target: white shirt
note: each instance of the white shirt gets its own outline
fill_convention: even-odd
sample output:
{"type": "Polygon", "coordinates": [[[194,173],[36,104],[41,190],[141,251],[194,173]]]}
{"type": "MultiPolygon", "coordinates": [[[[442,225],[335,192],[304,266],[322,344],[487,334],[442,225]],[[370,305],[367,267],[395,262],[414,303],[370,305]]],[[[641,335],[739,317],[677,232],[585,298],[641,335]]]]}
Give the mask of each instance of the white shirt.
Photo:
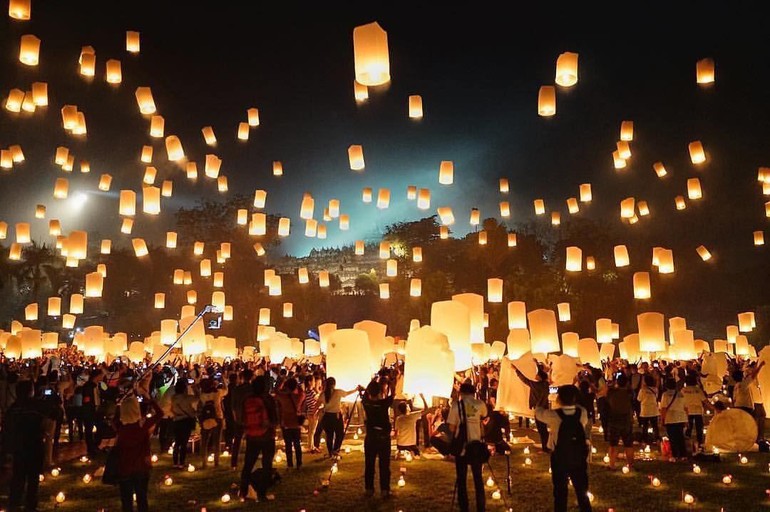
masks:
{"type": "Polygon", "coordinates": [[[757,379],[752,379],[752,382],[750,386],[750,392],[754,403],[756,404],[763,403],[763,399],[761,389],[756,380],[757,379]]]}
{"type": "MultiPolygon", "coordinates": [[[[537,420],[547,425],[550,433],[548,440],[547,447],[553,451],[555,448],[558,437],[558,433],[561,423],[561,419],[556,410],[550,409],[545,409],[539,407],[535,409],[535,416],[537,420]]],[[[565,416],[573,416],[579,408],[581,411],[580,422],[585,430],[588,423],[588,415],[586,410],[581,406],[567,406],[559,408],[565,416]]]]}
{"type": "Polygon", "coordinates": [[[683,396],[685,403],[686,411],[688,415],[701,415],[704,413],[703,406],[703,401],[708,399],[707,398],[704,391],[698,384],[694,386],[686,386],[680,390],[680,394],[683,396]]]}
{"type": "Polygon", "coordinates": [[[750,388],[753,383],[754,379],[745,376],[741,382],[735,384],[733,392],[733,405],[736,407],[746,407],[752,409],[754,406],[754,400],[753,400],[750,388]]]}
{"type": "Polygon", "coordinates": [[[643,387],[639,391],[637,399],[640,403],[640,417],[654,417],[659,415],[659,412],[657,398],[657,390],[654,388],[643,387]]]}
{"type": "Polygon", "coordinates": [[[686,423],[688,418],[684,408],[685,406],[685,402],[680,389],[678,393],[674,390],[668,390],[662,394],[660,405],[662,415],[663,413],[663,409],[667,409],[663,420],[663,424],[686,423]]]}
{"type": "MultiPolygon", "coordinates": [[[[487,408],[484,402],[470,395],[462,395],[460,400],[464,403],[465,415],[467,419],[467,429],[468,441],[474,441],[482,440],[481,418],[487,416],[487,408]]],[[[459,407],[460,401],[455,401],[452,405],[447,420],[448,424],[457,428],[454,432],[459,433],[460,416],[459,407]]]]}
{"type": "Polygon", "coordinates": [[[397,437],[397,446],[413,446],[417,444],[416,428],[416,424],[422,413],[423,412],[419,410],[403,414],[398,416],[395,421],[395,426],[397,437]]]}

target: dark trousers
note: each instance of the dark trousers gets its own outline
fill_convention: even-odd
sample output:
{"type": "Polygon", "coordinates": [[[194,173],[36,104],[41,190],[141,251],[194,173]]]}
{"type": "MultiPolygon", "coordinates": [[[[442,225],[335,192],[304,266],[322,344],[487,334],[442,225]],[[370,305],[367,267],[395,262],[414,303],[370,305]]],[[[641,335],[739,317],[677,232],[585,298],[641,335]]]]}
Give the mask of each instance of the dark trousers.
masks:
{"type": "Polygon", "coordinates": [[[364,442],[365,467],[364,480],[366,490],[374,490],[375,459],[379,460],[378,468],[379,472],[380,490],[384,492],[390,490],[390,455],[391,451],[390,432],[373,430],[367,431],[364,442]]]}
{"type": "Polygon", "coordinates": [[[322,418],[321,425],[322,423],[326,441],[327,449],[330,456],[340,450],[344,434],[344,426],[341,414],[333,413],[325,413],[322,418]]]}
{"type": "Polygon", "coordinates": [[[133,495],[136,494],[137,512],[146,512],[149,510],[148,501],[148,488],[149,476],[137,476],[129,478],[123,479],[119,483],[122,508],[122,512],[133,512],[133,495]]]}
{"type": "Polygon", "coordinates": [[[659,438],[658,416],[653,416],[651,417],[640,417],[641,436],[642,442],[646,443],[653,442],[657,442],[659,438]],[[651,437],[648,431],[648,427],[652,427],[653,432],[651,437]]]}
{"type": "Polygon", "coordinates": [[[473,476],[475,492],[476,506],[477,512],[483,512],[485,509],[485,494],[484,483],[482,473],[482,463],[468,463],[465,457],[455,457],[456,477],[456,485],[458,504],[461,512],[469,512],[469,506],[467,488],[467,472],[469,464],[473,476]]]}
{"type": "Polygon", "coordinates": [[[757,441],[764,439],[764,433],[766,416],[766,412],[763,403],[754,403],[754,417],[757,424],[758,430],[758,434],[757,441]]]}
{"type": "Polygon", "coordinates": [[[294,457],[296,457],[296,467],[299,468],[302,466],[301,431],[301,430],[298,426],[298,428],[283,428],[282,430],[287,460],[287,467],[294,467],[294,457]]]}
{"type": "Polygon", "coordinates": [[[231,468],[236,468],[238,464],[238,458],[242,441],[244,434],[244,430],[243,426],[238,424],[234,424],[232,429],[231,448],[231,468]]]}
{"type": "Polygon", "coordinates": [[[94,431],[94,427],[96,424],[96,415],[95,411],[89,411],[84,407],[82,420],[88,456],[92,457],[96,454],[98,447],[98,443],[94,431]]]}
{"type": "Polygon", "coordinates": [[[688,422],[687,429],[686,433],[688,437],[692,436],[693,428],[695,431],[696,437],[698,444],[702,446],[704,441],[704,420],[702,414],[698,414],[696,415],[688,415],[688,422]]]}
{"type": "Polygon", "coordinates": [[[195,427],[195,418],[186,418],[179,420],[175,420],[173,425],[174,435],[173,464],[176,465],[186,465],[187,447],[191,434],[195,427]]]}
{"type": "Polygon", "coordinates": [[[159,423],[158,438],[159,436],[160,449],[162,453],[166,453],[171,445],[174,439],[173,426],[174,423],[172,418],[162,418],[159,423]]]}
{"type": "Polygon", "coordinates": [[[543,450],[546,452],[549,438],[549,434],[547,424],[543,422],[536,420],[537,430],[541,440],[541,445],[543,450]]]}
{"type": "Polygon", "coordinates": [[[583,460],[571,462],[561,461],[553,454],[551,457],[551,467],[553,488],[554,504],[554,512],[567,512],[568,508],[568,481],[571,479],[578,503],[581,512],[591,512],[592,508],[587,494],[588,490],[588,483],[587,462],[583,460]]]}
{"type": "Polygon", "coordinates": [[[202,457],[202,467],[206,469],[208,461],[208,453],[214,453],[214,463],[215,467],[219,467],[220,451],[221,425],[222,420],[218,420],[217,426],[211,429],[201,429],[201,440],[200,449],[202,457]]]}
{"type": "MultiPolygon", "coordinates": [[[[244,465],[241,474],[240,492],[242,497],[246,497],[251,477],[252,471],[261,453],[262,456],[262,467],[268,475],[272,470],[273,458],[275,454],[275,441],[273,432],[269,431],[265,436],[255,437],[246,436],[246,444],[244,465]]],[[[266,488],[256,488],[258,498],[262,499],[266,499],[266,488]]]]}
{"type": "Polygon", "coordinates": [[[322,435],[324,431],[323,416],[322,416],[320,421],[317,421],[315,430],[313,434],[313,445],[318,448],[320,448],[320,442],[322,435]]]}
{"type": "Polygon", "coordinates": [[[44,455],[41,444],[39,453],[31,453],[27,451],[21,452],[17,452],[13,455],[12,470],[9,493],[9,511],[19,510],[23,502],[26,511],[37,511],[39,482],[39,476],[43,470],[43,463],[44,455]]]}
{"type": "Polygon", "coordinates": [[[677,458],[682,458],[687,456],[684,433],[685,423],[671,423],[665,425],[667,434],[669,438],[672,452],[672,457],[677,458]]]}
{"type": "Polygon", "coordinates": [[[600,421],[603,433],[603,437],[606,442],[608,439],[608,418],[609,414],[606,397],[599,397],[596,401],[597,405],[597,409],[600,416],[600,421]]]}
{"type": "Polygon", "coordinates": [[[66,418],[69,431],[69,442],[74,443],[76,432],[80,441],[84,440],[84,426],[82,418],[82,407],[78,406],[71,406],[66,408],[66,418]]]}

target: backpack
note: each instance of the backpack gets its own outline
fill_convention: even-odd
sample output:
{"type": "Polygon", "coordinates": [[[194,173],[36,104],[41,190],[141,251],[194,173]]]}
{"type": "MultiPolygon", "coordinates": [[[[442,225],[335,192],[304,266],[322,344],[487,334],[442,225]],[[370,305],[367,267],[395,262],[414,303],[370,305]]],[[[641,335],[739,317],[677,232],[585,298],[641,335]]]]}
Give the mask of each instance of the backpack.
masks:
{"type": "Polygon", "coordinates": [[[564,463],[569,464],[586,463],[588,455],[588,446],[584,428],[580,421],[583,410],[577,407],[575,414],[571,415],[566,415],[560,408],[555,411],[561,419],[561,423],[558,432],[556,440],[556,447],[554,451],[554,456],[564,463]]]}
{"type": "Polygon", "coordinates": [[[216,409],[213,399],[205,402],[200,412],[199,417],[199,421],[202,429],[207,430],[215,428],[218,424],[216,413],[216,409]]]}
{"type": "Polygon", "coordinates": [[[244,403],[244,408],[243,421],[246,435],[250,437],[258,437],[266,434],[271,424],[269,415],[262,397],[250,396],[244,403]]]}
{"type": "Polygon", "coordinates": [[[616,388],[607,392],[607,403],[609,407],[609,412],[608,416],[612,418],[619,419],[630,418],[633,414],[631,394],[626,389],[620,388],[616,388]]]}

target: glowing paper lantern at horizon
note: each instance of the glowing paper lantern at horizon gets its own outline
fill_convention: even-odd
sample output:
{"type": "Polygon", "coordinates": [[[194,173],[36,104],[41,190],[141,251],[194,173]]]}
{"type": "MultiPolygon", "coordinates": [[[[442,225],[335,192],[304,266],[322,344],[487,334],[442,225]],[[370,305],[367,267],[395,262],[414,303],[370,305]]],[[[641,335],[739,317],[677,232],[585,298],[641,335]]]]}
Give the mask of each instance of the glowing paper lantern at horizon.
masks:
{"type": "Polygon", "coordinates": [[[578,272],[582,271],[582,251],[579,247],[573,246],[568,246],[566,249],[566,263],[565,265],[566,271],[574,272],[578,272]]]}
{"type": "Polygon", "coordinates": [[[696,80],[697,84],[702,85],[713,83],[715,80],[714,60],[710,58],[705,58],[697,61],[696,64],[696,80]]]}
{"type": "MultiPolygon", "coordinates": [[[[582,363],[588,363],[595,368],[602,368],[601,357],[599,346],[595,340],[591,338],[583,338],[578,340],[578,357],[582,363]]],[[[614,345],[612,345],[612,346],[614,350],[614,345]]]]}
{"type": "Polygon", "coordinates": [[[25,222],[21,222],[15,224],[16,238],[16,243],[21,244],[31,243],[31,231],[30,224],[25,222]]]}
{"type": "Polygon", "coordinates": [[[471,367],[471,312],[466,304],[458,300],[434,302],[431,306],[431,319],[430,326],[437,331],[447,336],[450,347],[455,356],[455,371],[464,370],[471,367]]]}
{"type": "Polygon", "coordinates": [[[656,312],[648,312],[637,315],[637,320],[639,335],[640,350],[643,352],[660,352],[664,350],[666,346],[665,339],[664,315],[656,312]]]}
{"type": "Polygon", "coordinates": [[[355,27],[353,33],[355,79],[359,83],[368,87],[381,85],[390,81],[390,67],[387,34],[376,21],[371,23],[355,27]]]}
{"type": "Polygon", "coordinates": [[[704,163],[706,159],[705,151],[701,142],[699,141],[694,141],[688,144],[688,148],[691,160],[692,163],[696,165],[704,163]]]}
{"type": "Polygon", "coordinates": [[[24,329],[19,334],[21,347],[20,354],[22,358],[36,358],[41,356],[42,350],[41,346],[42,342],[42,331],[34,329],[24,329]]]}
{"type": "Polygon", "coordinates": [[[508,355],[508,358],[512,359],[516,359],[531,351],[532,348],[530,339],[529,330],[525,328],[513,328],[509,330],[506,342],[508,355]]]}
{"type": "Polygon", "coordinates": [[[554,86],[541,86],[538,95],[538,115],[545,117],[553,116],[556,112],[556,94],[554,86]]]}
{"type": "Polygon", "coordinates": [[[325,354],[327,353],[327,349],[331,334],[337,330],[337,323],[325,323],[318,326],[318,332],[321,352],[325,354]]]}
{"type": "Polygon", "coordinates": [[[502,303],[503,299],[503,280],[499,278],[489,278],[487,281],[488,285],[487,298],[490,303],[502,303]]]}
{"type": "Polygon", "coordinates": [[[178,322],[173,319],[161,319],[160,342],[164,345],[171,345],[177,339],[178,333],[178,322]]]}
{"type": "Polygon", "coordinates": [[[26,306],[24,312],[25,310],[25,320],[32,322],[37,321],[39,316],[39,308],[37,303],[31,303],[26,306]]]}
{"type": "Polygon", "coordinates": [[[351,169],[355,171],[360,171],[364,170],[365,166],[364,158],[363,153],[363,149],[361,145],[351,145],[348,149],[349,164],[351,169]]]}
{"type": "MultiPolygon", "coordinates": [[[[359,385],[368,384],[372,377],[373,368],[369,357],[362,357],[362,354],[371,354],[369,338],[366,331],[355,329],[340,329],[333,332],[329,335],[326,358],[327,364],[327,375],[333,376],[336,380],[336,389],[347,391],[355,389],[359,385]]],[[[353,395],[351,395],[344,401],[354,401],[353,395]]]]}
{"type": "Polygon", "coordinates": [[[417,278],[412,278],[410,281],[410,297],[421,297],[421,279],[417,278]]]}
{"type": "Polygon", "coordinates": [[[579,334],[572,332],[566,332],[561,334],[561,349],[563,354],[573,357],[579,357],[578,347],[579,343],[579,334]]]}
{"type": "Polygon", "coordinates": [[[470,343],[483,343],[485,339],[484,336],[484,298],[482,295],[473,293],[452,294],[451,300],[459,302],[465,305],[468,310],[470,325],[470,343]]]}
{"type": "Polygon", "coordinates": [[[441,222],[444,226],[448,226],[454,224],[455,220],[451,207],[445,206],[447,207],[441,207],[437,208],[437,212],[439,216],[441,222]]]}
{"type": "Polygon", "coordinates": [[[674,351],[678,359],[685,360],[693,359],[697,357],[695,350],[694,334],[692,330],[683,329],[674,331],[671,334],[671,339],[672,343],[668,351],[674,351]]]}
{"type": "MultiPolygon", "coordinates": [[[[182,353],[186,356],[192,356],[204,353],[206,350],[206,337],[204,324],[201,320],[196,321],[194,314],[189,316],[182,316],[179,322],[179,332],[184,333],[186,329],[190,329],[181,337],[182,349],[182,353]]],[[[212,306],[216,304],[212,300],[212,306]]],[[[193,314],[195,309],[191,307],[193,314]]]]}
{"type": "Polygon", "coordinates": [[[526,303],[522,301],[510,301],[507,305],[508,327],[510,329],[519,329],[517,328],[526,329],[527,327],[527,318],[526,303]]]}
{"type": "Polygon", "coordinates": [[[700,182],[698,178],[689,178],[687,181],[687,186],[688,198],[691,200],[696,200],[702,198],[702,191],[700,182]]]}
{"type": "Polygon", "coordinates": [[[560,351],[558,331],[555,314],[553,310],[545,309],[538,309],[527,313],[527,314],[533,353],[547,353],[560,351]]]}
{"type": "Polygon", "coordinates": [[[440,184],[445,185],[452,185],[453,181],[454,169],[452,161],[441,161],[439,171],[439,176],[438,180],[440,184]]]}
{"type": "Polygon", "coordinates": [[[739,332],[743,333],[747,332],[751,332],[755,326],[754,316],[754,312],[746,312],[742,313],[739,313],[738,316],[739,332]]]}
{"type": "Polygon", "coordinates": [[[612,342],[612,323],[611,319],[604,318],[596,319],[596,339],[598,343],[603,344],[612,342]]]}

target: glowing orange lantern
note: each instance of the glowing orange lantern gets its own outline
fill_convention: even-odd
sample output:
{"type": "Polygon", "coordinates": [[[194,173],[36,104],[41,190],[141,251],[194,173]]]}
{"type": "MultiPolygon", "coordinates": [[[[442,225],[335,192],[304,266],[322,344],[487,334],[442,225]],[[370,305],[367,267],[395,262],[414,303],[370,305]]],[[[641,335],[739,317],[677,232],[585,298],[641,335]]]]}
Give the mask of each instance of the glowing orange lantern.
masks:
{"type": "Polygon", "coordinates": [[[39,62],[40,43],[41,43],[40,39],[33,35],[32,34],[22,35],[20,43],[19,61],[24,64],[30,66],[37,66],[39,62]]]}
{"type": "Polygon", "coordinates": [[[633,276],[634,299],[649,299],[651,296],[650,277],[649,272],[636,272],[633,276]]]}
{"type": "Polygon", "coordinates": [[[409,118],[414,119],[421,119],[423,116],[423,108],[422,97],[418,95],[410,95],[408,99],[408,106],[409,118]]]}
{"type": "Polygon", "coordinates": [[[390,81],[390,70],[387,34],[376,21],[368,24],[355,27],[353,33],[355,79],[360,83],[366,86],[376,86],[384,84],[390,81]]]}
{"type": "Polygon", "coordinates": [[[555,86],[541,86],[538,95],[538,113],[540,116],[547,117],[555,115],[556,111],[556,101],[555,86]]]}
{"type": "Polygon", "coordinates": [[[699,141],[694,141],[688,144],[688,148],[690,156],[692,163],[697,165],[705,162],[706,158],[705,152],[702,143],[699,141]]]}
{"type": "Polygon", "coordinates": [[[696,64],[696,82],[701,85],[709,84],[715,82],[715,77],[714,60],[710,58],[703,58],[705,59],[698,60],[696,64]]]}
{"type": "Polygon", "coordinates": [[[454,169],[452,161],[442,161],[440,165],[439,172],[439,183],[443,185],[449,185],[453,184],[453,177],[454,169]]]}

